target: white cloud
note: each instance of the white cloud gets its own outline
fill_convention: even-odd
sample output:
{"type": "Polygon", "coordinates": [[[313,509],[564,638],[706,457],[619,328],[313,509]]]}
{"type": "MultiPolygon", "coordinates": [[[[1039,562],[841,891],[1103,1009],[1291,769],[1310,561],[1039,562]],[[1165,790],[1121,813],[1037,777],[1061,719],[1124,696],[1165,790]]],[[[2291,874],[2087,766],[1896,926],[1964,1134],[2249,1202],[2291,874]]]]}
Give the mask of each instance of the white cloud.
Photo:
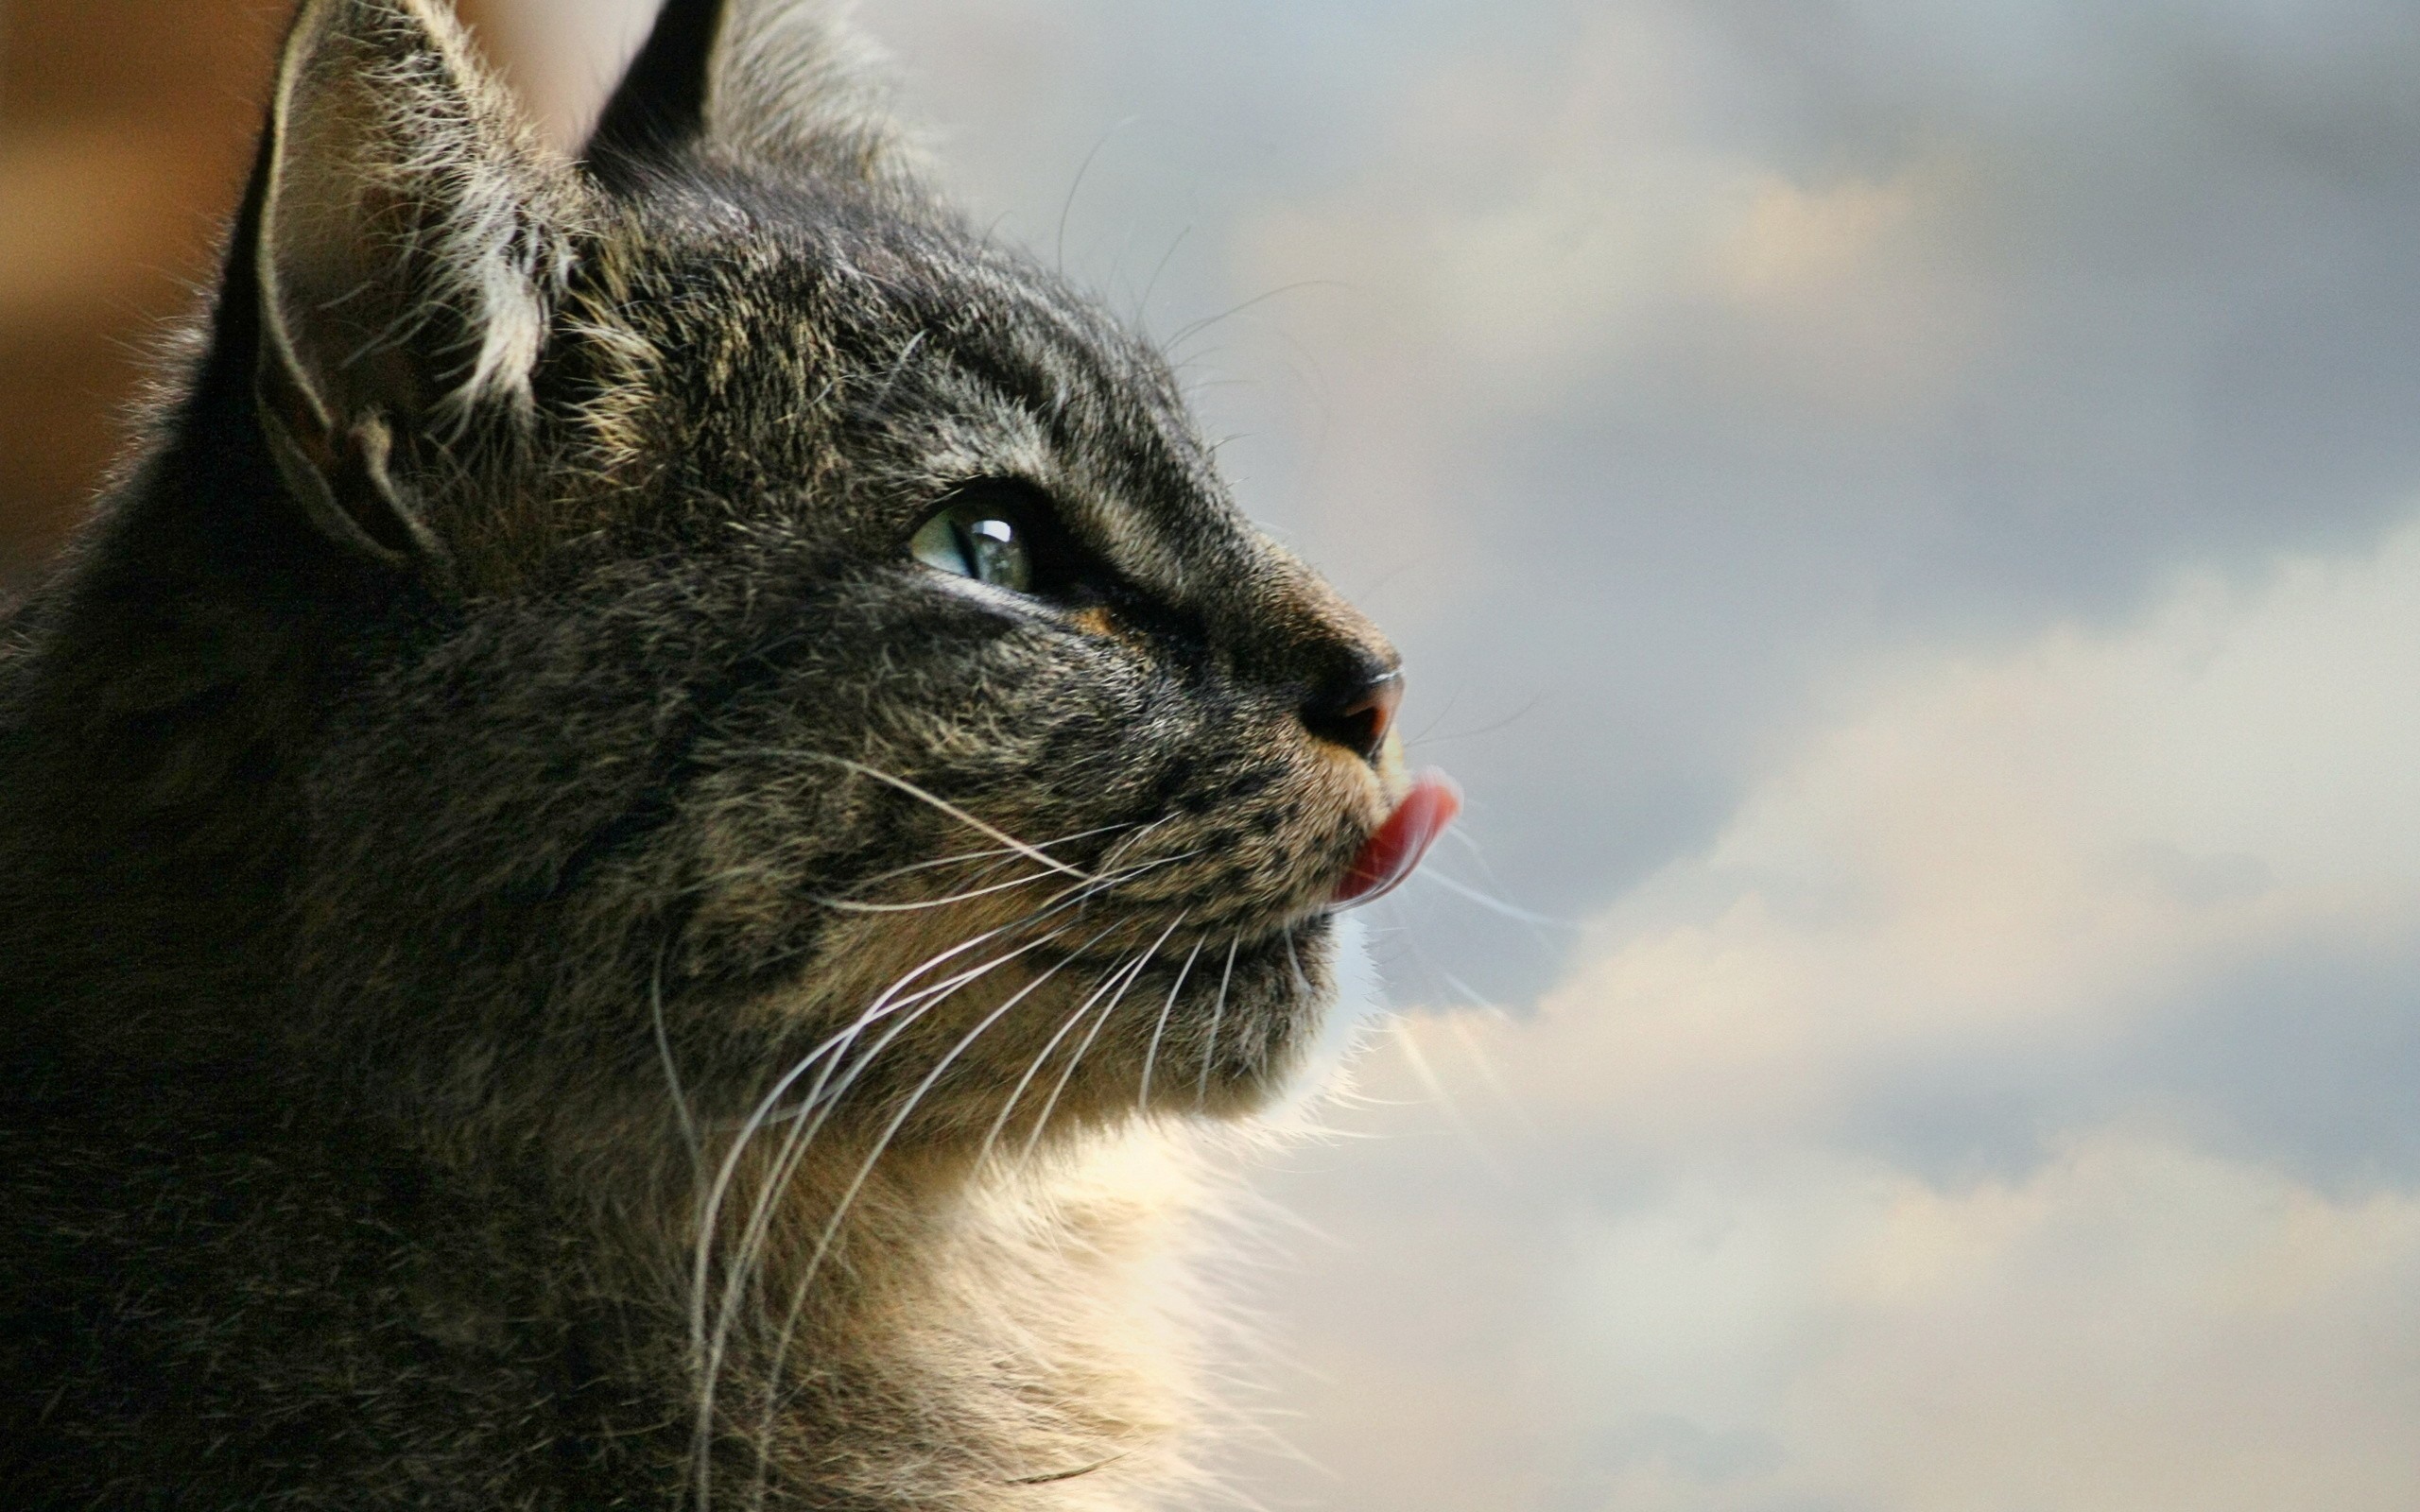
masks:
{"type": "MultiPolygon", "coordinates": [[[[1979,186],[1949,145],[1919,140],[1880,177],[1841,167],[1796,177],[1705,130],[1711,74],[1737,66],[1710,46],[1702,24],[1647,6],[1621,6],[1573,18],[1574,36],[1549,59],[1443,60],[1396,109],[1394,147],[1377,170],[1307,198],[1266,205],[1234,232],[1238,286],[1271,288],[1318,278],[1342,290],[1326,313],[1344,328],[1321,343],[1363,368],[1429,380],[1428,415],[1391,414],[1407,433],[1432,429],[1443,415],[1552,402],[1571,380],[1662,339],[1676,311],[1738,323],[1736,378],[1827,405],[1915,403],[1976,352],[1987,321],[1941,254],[1962,240],[1979,186]]],[[[1378,384],[1373,392],[1401,401],[1400,384],[1378,384]]]]}
{"type": "Polygon", "coordinates": [[[1584,1223],[1568,1254],[1569,1323],[1555,1352],[1571,1424],[1570,1504],[1607,1508],[2058,1508],[2065,1512],[2407,1506],[2420,1486],[2408,1437],[2420,1414],[2420,1200],[2393,1194],[2334,1204],[2259,1166],[2202,1156],[2160,1138],[2108,1129],[2083,1138],[2027,1179],[1945,1193],[1871,1161],[1796,1158],[1737,1181],[1695,1183],[1657,1203],[1584,1223]]]}
{"type": "Polygon", "coordinates": [[[1778,1119],[1789,1127],[1863,1089],[1862,1074],[1889,1059],[2117,1035],[2143,1017],[2286,948],[2382,949],[2420,929],[2420,704],[2403,691],[2420,686],[2420,529],[2405,528],[2367,561],[2290,561],[2250,588],[2197,577],[2123,634],[2056,630],[2020,652],[1990,661],[1927,657],[1869,680],[1846,713],[1751,796],[1716,847],[1641,887],[1600,925],[1592,957],[1546,1001],[1538,1093],[1591,1123],[1611,1114],[1632,1137],[1682,1137],[1778,1119]]]}
{"type": "MultiPolygon", "coordinates": [[[[1347,1241],[1303,1287],[1305,1353],[1344,1394],[1305,1387],[1308,1446],[1345,1471],[1332,1506],[1698,1512],[2398,1509],[2420,1502],[2420,1191],[2331,1177],[2251,1132],[2217,1147],[2203,1137],[2234,1098],[2327,1100],[2329,1079],[2263,1078],[2257,1057],[2282,1034],[2345,1060],[2420,1043],[2420,521],[2359,558],[2284,560],[2251,583],[2194,576],[2120,629],[2059,629],[1993,656],[1912,655],[1841,686],[1824,719],[1753,793],[1717,844],[1634,891],[1594,928],[1581,963],[1528,1022],[1474,1014],[1416,1017],[1404,1030],[1503,1175],[1477,1185],[1404,1055],[1377,1057],[1367,1080],[1391,1140],[1314,1158],[1286,1195],[1347,1241]],[[2325,999],[2346,973],[2386,977],[2390,1005],[2348,1040],[2325,999]],[[1940,1161],[2014,1119],[2031,1142],[2019,1159],[1940,1161]],[[1372,1293],[1415,1328],[1363,1332],[1344,1297],[1372,1293]],[[2216,1057],[2251,1070],[2187,1087],[2171,1063],[2216,1057]],[[1931,1106],[1920,1138],[1876,1134],[1910,1098],[1931,1106]],[[2242,1008],[2244,981],[2288,995],[2242,1008]]],[[[2340,1141],[2326,1158],[2363,1169],[2364,1150],[2340,1141]]],[[[2402,1098],[2383,1116],[2420,1126],[2402,1098]]]]}

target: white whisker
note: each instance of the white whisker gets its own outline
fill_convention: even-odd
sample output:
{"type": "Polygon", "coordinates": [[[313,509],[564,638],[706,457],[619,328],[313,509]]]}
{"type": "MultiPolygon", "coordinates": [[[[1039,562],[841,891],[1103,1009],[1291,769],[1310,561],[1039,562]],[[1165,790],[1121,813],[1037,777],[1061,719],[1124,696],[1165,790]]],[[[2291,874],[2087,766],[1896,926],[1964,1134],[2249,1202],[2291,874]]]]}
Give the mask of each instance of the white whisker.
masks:
{"type": "MultiPolygon", "coordinates": [[[[716,1383],[719,1376],[728,1320],[736,1302],[730,1286],[710,1342],[705,1311],[715,1238],[721,1210],[747,1147],[781,1100],[819,1059],[845,1045],[866,1026],[890,1011],[895,993],[933,967],[1000,936],[1013,926],[1001,926],[933,955],[898,978],[851,1024],[823,1040],[779,1077],[739,1127],[717,1172],[699,1214],[691,1289],[690,1327],[693,1367],[700,1379],[698,1429],[693,1446],[700,1507],[710,1501],[710,1452],[716,1383]]],[[[734,1271],[733,1286],[744,1285],[744,1270],[734,1271]]],[[[1038,940],[1010,954],[1017,955],[1045,942],[1038,940]]]]}
{"type": "MultiPolygon", "coordinates": [[[[1026,854],[1023,850],[1000,847],[924,860],[879,871],[858,880],[855,885],[859,889],[894,878],[950,866],[1026,854]]],[[[1034,848],[1046,850],[1054,847],[1136,827],[1136,821],[1121,821],[1033,843],[1034,848]]]]}
{"type": "Polygon", "coordinates": [[[1050,869],[1085,880],[1091,880],[1084,871],[1059,861],[1037,847],[1026,843],[912,782],[866,765],[823,752],[798,752],[793,755],[824,761],[885,783],[918,799],[1050,869]]]}
{"type": "Polygon", "coordinates": [[[1063,1040],[1109,990],[1124,968],[1123,962],[1105,974],[1090,995],[1081,1002],[1052,1035],[1014,1085],[988,1130],[977,1155],[976,1163],[978,1167],[988,1160],[998,1137],[1021,1098],[1063,1040]]]}
{"type": "Polygon", "coordinates": [[[819,898],[814,901],[821,906],[839,911],[867,914],[902,913],[921,911],[946,906],[1030,885],[1045,880],[1042,875],[1032,875],[931,899],[899,902],[867,902],[837,898],[819,898]]]}
{"type": "Polygon", "coordinates": [[[1215,1002],[1208,1039],[1205,1045],[1197,1092],[1197,1108],[1206,1105],[1208,1085],[1215,1057],[1225,1005],[1232,980],[1235,960],[1242,939],[1237,936],[1232,939],[1222,972],[1219,994],[1215,1002]]]}
{"type": "Polygon", "coordinates": [[[1194,963],[1207,940],[1197,940],[1172,985],[1158,1015],[1143,1064],[1136,1107],[1138,1114],[1146,1110],[1157,1055],[1172,1009],[1194,963]]]}
{"type": "Polygon", "coordinates": [[[650,1016],[657,1051],[684,1144],[690,1156],[693,1182],[701,1178],[703,1151],[698,1120],[686,1095],[669,1039],[663,1000],[663,973],[664,956],[666,946],[659,948],[649,985],[650,1016]]]}
{"type": "Polygon", "coordinates": [[[1132,833],[1116,842],[1101,858],[1100,870],[1109,871],[1124,852],[1146,839],[1152,833],[1173,820],[1178,816],[1170,814],[1143,825],[1132,833]]]}
{"type": "MultiPolygon", "coordinates": [[[[1063,928],[911,991],[908,988],[951,960],[1056,914],[1080,913],[1107,890],[1197,853],[1161,857],[1120,869],[1103,866],[1096,873],[1068,865],[898,778],[843,758],[822,759],[900,789],[1001,843],[1000,849],[897,868],[874,881],[940,866],[1025,858],[1072,880],[1019,918],[934,954],[890,984],[860,1014],[795,1060],[738,1123],[710,1181],[703,1181],[690,1288],[691,1354],[700,1387],[693,1447],[697,1505],[710,1503],[717,1392],[746,1297],[765,1278],[762,1264],[780,1196],[843,1096],[891,1042],[960,988],[1066,933],[1063,928]],[[722,1219],[746,1152],[776,1122],[789,1125],[760,1182],[716,1281],[722,1219]],[[892,1022],[861,1050],[858,1040],[885,1019],[892,1022]]],[[[872,1156],[843,1194],[807,1263],[765,1387],[769,1408],[780,1390],[781,1365],[810,1280],[880,1155],[949,1064],[1008,1011],[1082,954],[1080,950],[1054,964],[991,1012],[928,1074],[879,1137],[872,1156]]],[[[1058,1047],[1114,987],[1120,998],[1149,965],[1150,952],[1136,962],[1115,968],[1056,1032],[1019,1082],[986,1138],[977,1161],[987,1159],[1004,1122],[1058,1047]]],[[[892,904],[841,898],[821,901],[844,911],[882,913],[936,907],[1028,886],[1041,877],[1021,877],[937,899],[892,904]]],[[[1052,846],[1135,826],[1121,823],[1047,841],[1052,846]]],[[[1113,998],[1076,1054],[1080,1060],[1117,1002],[1113,998]]],[[[1112,854],[1123,853],[1158,825],[1142,827],[1112,854]]],[[[1067,1082],[1063,1075],[1043,1116],[1046,1121],[1067,1082]]],[[[1113,924],[1085,944],[1086,951],[1118,927],[1113,924]]]]}
{"type": "Polygon", "coordinates": [[[1184,921],[1182,913],[1126,971],[1123,983],[1102,1006],[1092,1026],[1074,1052],[1041,1111],[1019,1159],[1029,1159],[1070,1080],[1111,1017],[1135,981],[1145,972],[1159,950],[1184,921]]]}
{"type": "MultiPolygon", "coordinates": [[[[757,1264],[764,1252],[772,1208],[842,1094],[890,1042],[957,989],[1006,961],[1063,936],[1063,928],[904,1001],[894,1006],[912,1005],[833,1082],[821,1077],[807,1101],[814,1112],[792,1129],[761,1186],[732,1264],[707,1360],[708,1387],[703,1400],[704,1410],[711,1410],[713,1382],[718,1380],[732,1328],[735,1326],[738,1307],[749,1284],[762,1278],[757,1264]]],[[[978,1025],[977,1034],[1059,972],[1071,958],[1063,958],[1018,990],[978,1025]]],[[[835,1040],[861,1030],[875,1017],[871,1010],[835,1040]]],[[[877,1157],[904,1120],[904,1113],[885,1133],[875,1148],[877,1157]]],[[[1080,950],[1090,949],[1112,931],[1104,929],[1088,939],[1080,950]]],[[[910,1109],[931,1085],[930,1077],[910,1096],[910,1109]]],[[[942,1061],[944,1068],[972,1040],[972,1035],[942,1061]]],[[[778,1362],[767,1384],[768,1392],[778,1390],[778,1362]]],[[[841,1210],[865,1177],[861,1172],[841,1210]]],[[[835,1042],[829,1040],[817,1053],[835,1042]]],[[[742,1134],[743,1143],[754,1130],[742,1134]]],[[[709,1418],[700,1429],[711,1428],[709,1418]]]]}
{"type": "Polygon", "coordinates": [[[1409,1019],[1397,1018],[1389,1030],[1421,1085],[1463,1141],[1472,1156],[1492,1175],[1501,1179],[1510,1179],[1509,1174],[1486,1146],[1420,1048],[1409,1019]]]}
{"type": "MultiPolygon", "coordinates": [[[[828,1218],[794,1288],[791,1304],[776,1344],[768,1375],[768,1431],[772,1401],[811,1284],[837,1236],[841,1224],[881,1158],[918,1106],[963,1052],[1025,999],[1045,985],[1075,958],[1071,955],[1061,959],[990,1011],[929,1069],[888,1123],[828,1218]]],[[[761,1499],[765,1468],[760,1456],[758,1492],[761,1499]]]]}
{"type": "Polygon", "coordinates": [[[1518,907],[1456,880],[1441,871],[1432,864],[1421,868],[1410,874],[1414,880],[1424,880],[1511,919],[1536,927],[1570,930],[1580,928],[1575,923],[1518,907]]]}

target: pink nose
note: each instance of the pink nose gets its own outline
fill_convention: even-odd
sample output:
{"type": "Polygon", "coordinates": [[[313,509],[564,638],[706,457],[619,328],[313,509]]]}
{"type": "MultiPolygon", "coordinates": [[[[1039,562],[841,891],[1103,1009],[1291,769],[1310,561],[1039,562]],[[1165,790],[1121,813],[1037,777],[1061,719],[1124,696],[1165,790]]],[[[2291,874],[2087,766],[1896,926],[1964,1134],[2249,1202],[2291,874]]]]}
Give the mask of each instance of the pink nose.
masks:
{"type": "Polygon", "coordinates": [[[1400,671],[1391,670],[1355,685],[1340,696],[1330,694],[1305,706],[1302,720],[1314,736],[1340,746],[1366,760],[1375,760],[1402,702],[1404,679],[1400,671]]]}
{"type": "Polygon", "coordinates": [[[1338,907],[1366,902],[1391,891],[1411,874],[1436,838],[1443,833],[1460,812],[1462,800],[1460,787],[1445,774],[1432,769],[1418,774],[1403,799],[1362,846],[1330,901],[1338,907]]]}

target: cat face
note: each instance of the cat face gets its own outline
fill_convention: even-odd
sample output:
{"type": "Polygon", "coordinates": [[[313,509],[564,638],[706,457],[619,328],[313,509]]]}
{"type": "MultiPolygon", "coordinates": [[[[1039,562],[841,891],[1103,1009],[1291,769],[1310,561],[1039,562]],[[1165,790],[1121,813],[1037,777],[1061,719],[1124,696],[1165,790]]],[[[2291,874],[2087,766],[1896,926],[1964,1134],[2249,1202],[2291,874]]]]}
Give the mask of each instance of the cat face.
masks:
{"type": "Polygon", "coordinates": [[[1390,733],[1399,663],[1374,628],[1236,510],[1159,355],[1057,280],[931,202],[883,128],[839,85],[842,41],[786,6],[673,8],[578,167],[519,135],[443,21],[414,4],[349,0],[305,11],[252,221],[263,312],[261,413],[290,490],[372,581],[309,770],[303,965],[317,1025],[410,1107],[544,1106],[582,1118],[678,1096],[685,1119],[805,1115],[907,1140],[1026,1141],[1135,1109],[1233,1111],[1261,1100],[1291,1067],[1328,997],[1332,910],[1350,871],[1413,788],[1390,733]],[[823,79],[806,102],[776,84],[823,79]]]}

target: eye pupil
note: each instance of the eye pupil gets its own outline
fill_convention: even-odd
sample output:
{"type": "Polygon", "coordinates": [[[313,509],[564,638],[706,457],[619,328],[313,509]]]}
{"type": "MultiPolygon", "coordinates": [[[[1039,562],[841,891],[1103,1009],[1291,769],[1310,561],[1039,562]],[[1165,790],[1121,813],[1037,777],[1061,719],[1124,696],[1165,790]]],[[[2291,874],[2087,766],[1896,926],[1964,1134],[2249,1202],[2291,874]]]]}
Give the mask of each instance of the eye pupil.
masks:
{"type": "Polygon", "coordinates": [[[1020,586],[1022,553],[1013,529],[1007,522],[995,519],[978,520],[963,527],[964,556],[974,568],[972,576],[984,582],[1014,587],[1020,586]]]}
{"type": "Polygon", "coordinates": [[[943,507],[920,528],[910,542],[911,555],[934,568],[988,584],[1021,592],[1031,588],[1031,561],[1027,541],[1013,523],[978,505],[969,503],[943,507]]]}

